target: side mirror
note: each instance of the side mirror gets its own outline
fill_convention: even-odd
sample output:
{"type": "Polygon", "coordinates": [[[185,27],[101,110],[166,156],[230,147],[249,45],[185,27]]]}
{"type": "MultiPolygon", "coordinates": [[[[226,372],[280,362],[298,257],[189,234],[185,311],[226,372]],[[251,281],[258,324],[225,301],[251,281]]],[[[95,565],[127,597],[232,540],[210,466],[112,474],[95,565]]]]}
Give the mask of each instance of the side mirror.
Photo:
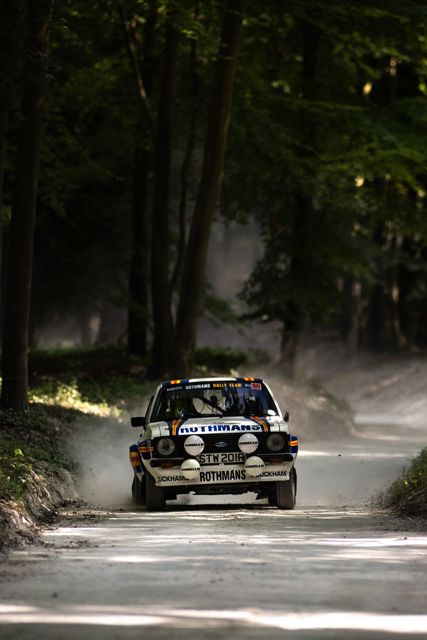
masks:
{"type": "Polygon", "coordinates": [[[145,417],[131,417],[131,423],[132,427],[145,427],[146,425],[146,421],[145,417]]]}
{"type": "Polygon", "coordinates": [[[290,412],[286,411],[283,417],[284,417],[284,421],[287,422],[289,421],[289,413],[290,412]]]}

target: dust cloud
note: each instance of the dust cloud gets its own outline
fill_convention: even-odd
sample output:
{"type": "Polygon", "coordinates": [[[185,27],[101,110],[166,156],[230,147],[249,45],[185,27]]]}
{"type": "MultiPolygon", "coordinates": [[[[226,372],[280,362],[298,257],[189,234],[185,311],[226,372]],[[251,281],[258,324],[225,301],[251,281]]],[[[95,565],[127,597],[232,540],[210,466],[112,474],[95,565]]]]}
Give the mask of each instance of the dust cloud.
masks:
{"type": "Polygon", "coordinates": [[[78,426],[72,445],[74,458],[78,461],[78,488],[81,498],[94,506],[126,507],[131,505],[131,487],[133,476],[133,471],[129,461],[129,446],[137,441],[139,430],[130,426],[130,415],[145,415],[145,406],[131,411],[129,418],[115,419],[94,417],[93,421],[86,421],[78,426]]]}

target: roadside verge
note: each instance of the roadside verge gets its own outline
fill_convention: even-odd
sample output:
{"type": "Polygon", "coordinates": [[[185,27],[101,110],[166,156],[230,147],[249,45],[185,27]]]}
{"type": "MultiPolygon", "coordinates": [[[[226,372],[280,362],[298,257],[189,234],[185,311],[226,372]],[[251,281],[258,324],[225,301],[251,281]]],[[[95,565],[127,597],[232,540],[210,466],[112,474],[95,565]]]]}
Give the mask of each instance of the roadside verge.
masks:
{"type": "Polygon", "coordinates": [[[81,412],[56,406],[33,404],[27,414],[19,415],[6,411],[0,412],[0,550],[23,542],[35,540],[40,525],[54,520],[58,507],[78,499],[73,477],[76,467],[74,460],[68,455],[69,448],[66,443],[72,434],[74,422],[87,418],[81,412]]]}

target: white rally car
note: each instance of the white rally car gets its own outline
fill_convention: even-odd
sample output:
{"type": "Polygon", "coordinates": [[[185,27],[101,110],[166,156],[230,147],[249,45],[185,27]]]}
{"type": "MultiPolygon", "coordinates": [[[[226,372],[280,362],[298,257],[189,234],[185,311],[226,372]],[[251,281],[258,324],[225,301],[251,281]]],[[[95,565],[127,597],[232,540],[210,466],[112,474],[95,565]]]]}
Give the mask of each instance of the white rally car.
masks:
{"type": "Polygon", "coordinates": [[[220,377],[168,381],[161,384],[150,401],[145,417],[131,417],[132,427],[143,427],[138,442],[130,447],[130,458],[134,473],[132,496],[136,504],[145,506],[150,512],[164,509],[166,500],[175,500],[178,494],[193,492],[200,494],[240,494],[248,491],[255,492],[258,498],[268,498],[269,503],[281,509],[294,509],[298,477],[294,466],[298,451],[298,440],[289,432],[287,411],[283,416],[270,388],[259,378],[220,377]]]}

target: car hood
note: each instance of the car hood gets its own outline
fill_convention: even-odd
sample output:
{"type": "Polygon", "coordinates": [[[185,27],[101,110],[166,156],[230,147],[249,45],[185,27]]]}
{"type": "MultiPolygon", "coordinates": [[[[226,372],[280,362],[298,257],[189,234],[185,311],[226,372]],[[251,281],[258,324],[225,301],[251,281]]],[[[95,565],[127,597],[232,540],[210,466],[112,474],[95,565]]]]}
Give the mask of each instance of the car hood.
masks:
{"type": "Polygon", "coordinates": [[[229,433],[260,432],[258,433],[267,432],[280,431],[289,433],[288,425],[283,419],[278,416],[268,417],[229,417],[225,418],[217,417],[184,419],[152,423],[148,424],[145,438],[151,438],[168,436],[172,435],[183,436],[195,434],[202,435],[223,435],[229,433]]]}

